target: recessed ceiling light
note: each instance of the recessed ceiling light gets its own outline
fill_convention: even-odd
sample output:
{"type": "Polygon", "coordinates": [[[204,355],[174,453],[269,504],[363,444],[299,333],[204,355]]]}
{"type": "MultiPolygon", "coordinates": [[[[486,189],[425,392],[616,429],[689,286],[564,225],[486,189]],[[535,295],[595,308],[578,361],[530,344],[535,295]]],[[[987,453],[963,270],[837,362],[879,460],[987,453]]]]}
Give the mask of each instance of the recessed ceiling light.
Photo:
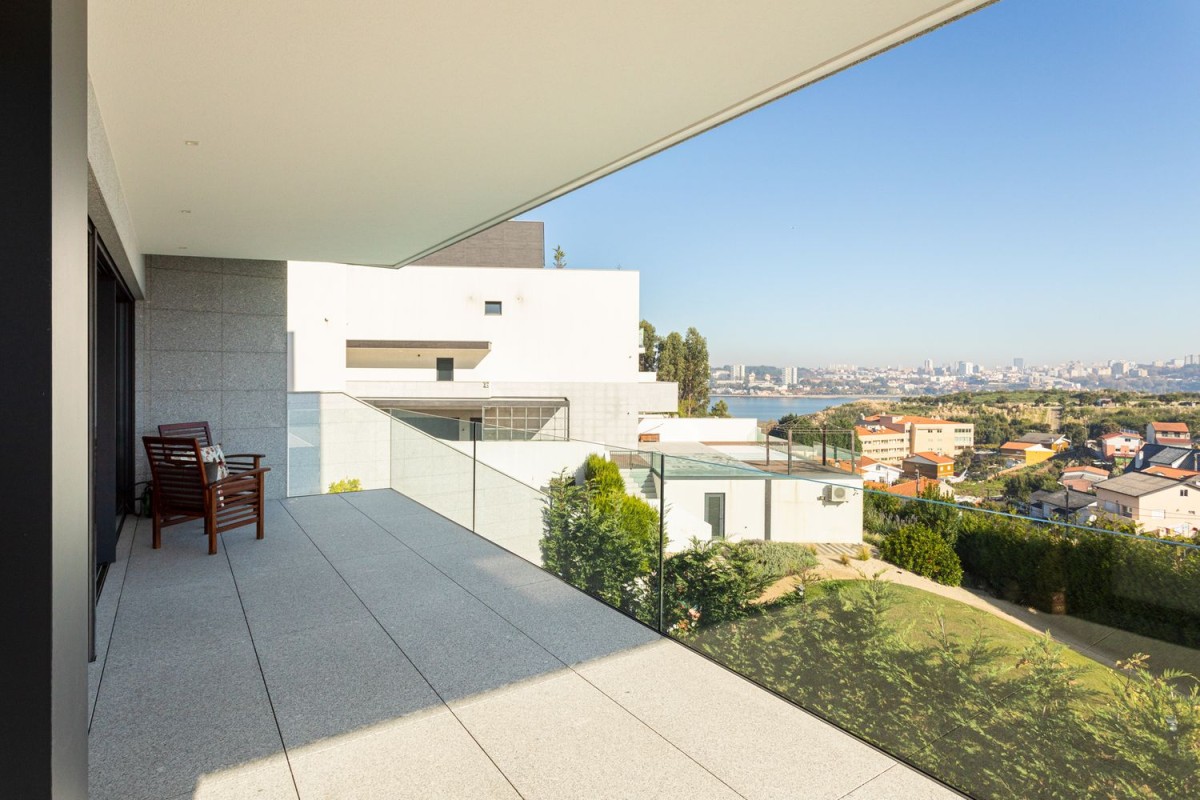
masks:
{"type": "Polygon", "coordinates": [[[184,144],[187,146],[199,146],[200,142],[197,140],[184,140],[184,144]]]}

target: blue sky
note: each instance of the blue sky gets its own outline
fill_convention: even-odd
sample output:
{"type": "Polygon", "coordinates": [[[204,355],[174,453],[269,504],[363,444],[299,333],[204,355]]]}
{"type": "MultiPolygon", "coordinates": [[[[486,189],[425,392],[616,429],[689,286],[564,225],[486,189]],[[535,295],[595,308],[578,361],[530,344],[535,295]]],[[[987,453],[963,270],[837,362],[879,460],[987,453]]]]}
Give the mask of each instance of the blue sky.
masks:
{"type": "Polygon", "coordinates": [[[1200,351],[1197,304],[1200,287],[1200,0],[1006,0],[543,206],[521,218],[545,220],[548,250],[561,244],[571,266],[640,269],[643,315],[664,332],[694,325],[707,336],[712,363],[915,365],[926,359],[1004,364],[1019,355],[1031,363],[1118,358],[1148,361],[1200,351]]]}

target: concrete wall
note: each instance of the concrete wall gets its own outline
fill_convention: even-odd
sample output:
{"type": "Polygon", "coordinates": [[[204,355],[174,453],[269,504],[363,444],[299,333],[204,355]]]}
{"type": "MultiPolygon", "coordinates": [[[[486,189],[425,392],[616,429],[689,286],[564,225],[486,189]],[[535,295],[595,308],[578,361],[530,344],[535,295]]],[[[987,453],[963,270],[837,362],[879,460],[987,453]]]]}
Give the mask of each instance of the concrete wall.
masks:
{"type": "Polygon", "coordinates": [[[390,487],[391,453],[391,419],[387,414],[341,394],[304,393],[288,395],[288,448],[287,497],[327,493],[331,483],[356,478],[364,490],[390,487]]]}
{"type": "MultiPolygon", "coordinates": [[[[226,453],[255,452],[264,454],[271,471],[265,480],[268,497],[284,498],[287,484],[286,337],[287,262],[217,259],[171,256],[145,256],[147,299],[136,304],[136,425],[139,435],[157,435],[156,425],[207,419],[226,453]]],[[[149,478],[140,438],[136,449],[138,481],[149,478]]]]}
{"type": "Polygon", "coordinates": [[[608,454],[605,448],[584,442],[568,441],[484,441],[478,442],[463,441],[446,443],[469,456],[474,452],[480,462],[531,487],[541,489],[549,484],[550,479],[565,471],[570,477],[577,477],[588,455],[595,453],[607,458],[608,454]]]}
{"type": "MultiPolygon", "coordinates": [[[[620,447],[632,447],[636,445],[639,416],[642,412],[659,413],[677,408],[678,384],[671,382],[641,382],[473,381],[431,382],[354,380],[346,383],[343,391],[354,397],[373,398],[432,398],[503,402],[502,398],[565,398],[569,405],[569,437],[576,440],[620,447]]],[[[430,410],[434,415],[444,412],[430,410]]]]}

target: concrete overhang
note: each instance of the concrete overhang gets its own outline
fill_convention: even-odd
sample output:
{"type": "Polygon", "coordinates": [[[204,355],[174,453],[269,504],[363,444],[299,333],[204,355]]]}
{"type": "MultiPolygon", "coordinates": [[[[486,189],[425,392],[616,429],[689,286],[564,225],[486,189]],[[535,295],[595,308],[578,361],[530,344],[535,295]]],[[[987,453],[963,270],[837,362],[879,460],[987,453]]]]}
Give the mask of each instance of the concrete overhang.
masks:
{"type": "Polygon", "coordinates": [[[528,0],[522,3],[368,0],[347,3],[330,0],[90,0],[88,71],[142,252],[199,256],[324,261],[396,266],[408,263],[978,8],[992,0],[779,0],[749,4],[724,0],[575,2],[528,0]]]}
{"type": "Polygon", "coordinates": [[[490,342],[480,341],[356,340],[348,340],[346,344],[346,368],[424,368],[435,369],[437,358],[453,358],[455,367],[460,369],[476,367],[490,352],[490,342]]]}

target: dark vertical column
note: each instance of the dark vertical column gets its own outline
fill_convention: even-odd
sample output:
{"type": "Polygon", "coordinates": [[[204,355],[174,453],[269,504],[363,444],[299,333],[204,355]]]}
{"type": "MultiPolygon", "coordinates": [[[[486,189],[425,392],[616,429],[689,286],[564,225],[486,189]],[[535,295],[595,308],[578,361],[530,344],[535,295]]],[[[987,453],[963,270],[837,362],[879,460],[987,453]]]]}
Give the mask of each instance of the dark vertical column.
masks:
{"type": "Polygon", "coordinates": [[[4,184],[0,191],[0,272],[5,278],[0,297],[0,452],[0,484],[3,495],[3,550],[0,556],[0,607],[3,611],[4,656],[0,660],[0,682],[5,694],[0,720],[0,795],[17,798],[85,798],[87,794],[86,671],[88,571],[88,449],[86,0],[6,0],[0,4],[0,155],[4,184]]]}

